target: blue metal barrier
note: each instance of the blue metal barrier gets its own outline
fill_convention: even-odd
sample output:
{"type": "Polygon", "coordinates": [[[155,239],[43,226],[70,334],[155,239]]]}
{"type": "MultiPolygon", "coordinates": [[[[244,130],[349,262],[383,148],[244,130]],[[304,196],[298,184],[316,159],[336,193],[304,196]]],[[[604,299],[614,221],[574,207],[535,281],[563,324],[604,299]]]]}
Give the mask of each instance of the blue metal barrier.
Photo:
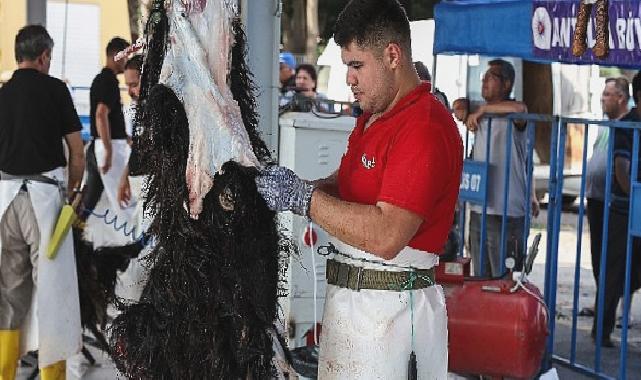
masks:
{"type": "MultiPolygon", "coordinates": [[[[527,120],[526,130],[517,132],[511,126],[506,132],[506,161],[501,169],[506,179],[502,191],[503,202],[500,245],[501,273],[505,273],[507,221],[510,186],[509,180],[513,133],[527,133],[525,176],[526,180],[524,240],[523,252],[527,252],[527,238],[530,227],[530,198],[533,188],[533,157],[536,122],[551,122],[550,145],[550,163],[546,233],[547,241],[545,261],[544,298],[549,310],[549,333],[544,368],[550,368],[553,362],[593,377],[607,379],[619,378],[624,379],[629,377],[628,346],[628,324],[632,286],[631,273],[634,237],[641,238],[641,179],[638,178],[641,122],[628,122],[597,120],[530,114],[512,114],[504,116],[489,115],[486,126],[490,137],[493,119],[499,118],[508,119],[507,125],[512,126],[514,120],[527,120]],[[596,312],[596,342],[602,342],[604,334],[603,326],[608,249],[608,233],[610,226],[610,206],[613,200],[612,189],[614,178],[614,157],[615,131],[620,128],[632,129],[633,143],[631,158],[630,194],[625,261],[625,278],[623,296],[623,314],[618,369],[603,370],[603,352],[600,344],[594,344],[594,363],[578,363],[577,353],[579,320],[578,314],[580,293],[583,221],[586,211],[586,170],[588,159],[588,128],[591,124],[609,129],[603,224],[603,236],[600,253],[600,262],[596,312]],[[577,227],[577,235],[574,274],[574,285],[572,289],[572,317],[570,329],[570,346],[568,354],[556,351],[555,340],[557,329],[557,300],[559,265],[559,246],[561,238],[561,218],[563,211],[564,168],[566,163],[566,150],[568,138],[568,124],[583,126],[584,131],[581,164],[582,171],[580,184],[577,227]]],[[[481,230],[481,243],[487,240],[487,226],[488,192],[499,190],[488,188],[490,173],[489,161],[491,145],[489,141],[475,141],[479,144],[486,143],[486,162],[465,160],[461,186],[459,216],[459,230],[465,238],[466,203],[472,203],[482,207],[481,230]]],[[[485,251],[485,244],[480,244],[480,267],[474,270],[484,277],[484,259],[486,254],[496,254],[485,251]]],[[[469,132],[465,142],[465,151],[468,152],[469,132]]],[[[464,255],[464,247],[462,243],[459,254],[464,255]]]]}

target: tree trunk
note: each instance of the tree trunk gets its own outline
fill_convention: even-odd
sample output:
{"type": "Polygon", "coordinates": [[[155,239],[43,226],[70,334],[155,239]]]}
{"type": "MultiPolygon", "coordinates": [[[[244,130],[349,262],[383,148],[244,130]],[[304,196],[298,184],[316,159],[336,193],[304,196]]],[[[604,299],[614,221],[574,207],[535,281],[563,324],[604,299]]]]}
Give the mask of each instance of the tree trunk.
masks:
{"type": "Polygon", "coordinates": [[[140,8],[141,8],[141,4],[140,0],[127,0],[128,6],[129,19],[131,35],[131,43],[135,42],[142,33],[142,28],[141,24],[142,22],[140,8]]]}
{"type": "Polygon", "coordinates": [[[318,22],[318,0],[306,0],[306,45],[305,54],[306,62],[315,64],[318,56],[319,23],[318,22]]]}
{"type": "MultiPolygon", "coordinates": [[[[526,61],[523,61],[523,97],[529,113],[535,113],[551,115],[553,110],[552,81],[551,64],[543,64],[526,61]]],[[[551,124],[547,122],[537,122],[535,134],[535,149],[542,163],[549,163],[550,155],[550,134],[552,130],[551,124]]]]}
{"type": "Polygon", "coordinates": [[[292,12],[287,17],[283,17],[282,31],[283,33],[283,42],[284,50],[290,51],[296,54],[305,54],[306,40],[305,41],[306,31],[306,19],[305,15],[306,11],[306,4],[305,0],[295,0],[290,1],[292,12]]]}

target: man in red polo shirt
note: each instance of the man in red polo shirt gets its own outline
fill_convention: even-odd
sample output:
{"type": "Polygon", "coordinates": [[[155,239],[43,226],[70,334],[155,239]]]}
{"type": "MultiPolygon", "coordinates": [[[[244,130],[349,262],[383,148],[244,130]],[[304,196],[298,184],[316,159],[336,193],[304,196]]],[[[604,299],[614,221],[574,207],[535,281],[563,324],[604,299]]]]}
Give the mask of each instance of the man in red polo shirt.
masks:
{"type": "Polygon", "coordinates": [[[358,119],[337,172],[325,179],[311,183],[300,180],[291,170],[281,167],[268,167],[257,178],[258,189],[272,209],[307,216],[333,236],[334,258],[328,260],[327,273],[328,284],[323,321],[318,378],[339,379],[407,378],[415,372],[422,379],[447,379],[447,324],[444,298],[441,287],[433,284],[433,268],[447,239],[458,194],[462,165],[462,143],[453,119],[443,105],[429,93],[429,84],[420,81],[412,63],[409,21],[397,0],[351,0],[337,19],[335,39],[342,51],[343,62],[348,66],[347,81],[365,113],[358,119]]]}

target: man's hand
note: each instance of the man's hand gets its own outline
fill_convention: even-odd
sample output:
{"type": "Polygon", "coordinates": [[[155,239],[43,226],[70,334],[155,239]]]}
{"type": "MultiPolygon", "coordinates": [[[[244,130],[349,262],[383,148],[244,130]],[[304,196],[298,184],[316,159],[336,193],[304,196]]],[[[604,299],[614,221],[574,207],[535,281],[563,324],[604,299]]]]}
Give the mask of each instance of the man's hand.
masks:
{"type": "Polygon", "coordinates": [[[126,170],[121,178],[118,189],[117,198],[118,203],[121,208],[125,208],[129,203],[131,199],[131,191],[129,182],[128,171],[126,170]]]}
{"type": "Polygon", "coordinates": [[[484,105],[482,105],[478,107],[478,108],[475,112],[471,113],[467,116],[467,121],[466,119],[465,124],[468,130],[473,132],[478,130],[479,124],[479,123],[481,119],[485,113],[485,109],[484,105]]]}
{"type": "Polygon", "coordinates": [[[539,216],[540,210],[540,205],[536,197],[533,197],[531,201],[531,215],[535,218],[537,218],[539,216]]]}
{"type": "Polygon", "coordinates": [[[461,122],[465,123],[469,113],[469,100],[466,98],[459,98],[454,101],[452,107],[454,114],[455,118],[461,122]]]}
{"type": "Polygon", "coordinates": [[[311,197],[315,187],[312,184],[302,180],[291,170],[285,167],[277,166],[271,166],[262,170],[256,178],[257,189],[264,199],[271,210],[279,212],[284,211],[291,211],[297,215],[308,216],[311,197]]]}
{"type": "Polygon", "coordinates": [[[111,168],[112,160],[112,154],[111,150],[109,150],[105,149],[103,166],[101,167],[101,171],[103,175],[107,173],[111,168]]]}

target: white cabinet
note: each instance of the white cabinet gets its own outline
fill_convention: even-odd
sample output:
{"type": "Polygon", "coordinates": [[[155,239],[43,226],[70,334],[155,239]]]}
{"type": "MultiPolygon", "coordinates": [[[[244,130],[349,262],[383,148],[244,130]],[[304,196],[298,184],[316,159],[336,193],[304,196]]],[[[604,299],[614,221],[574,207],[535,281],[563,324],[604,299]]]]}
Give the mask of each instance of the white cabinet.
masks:
{"type": "MultiPolygon", "coordinates": [[[[295,171],[301,178],[311,180],[326,177],[338,169],[341,158],[346,150],[348,137],[355,125],[355,119],[351,117],[322,118],[310,113],[287,113],[280,117],[279,164],[295,171]]],[[[327,245],[328,234],[317,226],[313,226],[317,238],[312,255],[312,247],[304,244],[303,236],[310,223],[305,218],[286,213],[281,215],[280,221],[299,248],[300,257],[291,257],[289,268],[289,298],[282,303],[283,309],[288,316],[290,340],[290,348],[305,345],[304,333],[314,325],[314,281],[316,285],[316,320],[321,323],[326,285],[325,276],[326,258],[315,253],[319,246],[327,245]]]]}

